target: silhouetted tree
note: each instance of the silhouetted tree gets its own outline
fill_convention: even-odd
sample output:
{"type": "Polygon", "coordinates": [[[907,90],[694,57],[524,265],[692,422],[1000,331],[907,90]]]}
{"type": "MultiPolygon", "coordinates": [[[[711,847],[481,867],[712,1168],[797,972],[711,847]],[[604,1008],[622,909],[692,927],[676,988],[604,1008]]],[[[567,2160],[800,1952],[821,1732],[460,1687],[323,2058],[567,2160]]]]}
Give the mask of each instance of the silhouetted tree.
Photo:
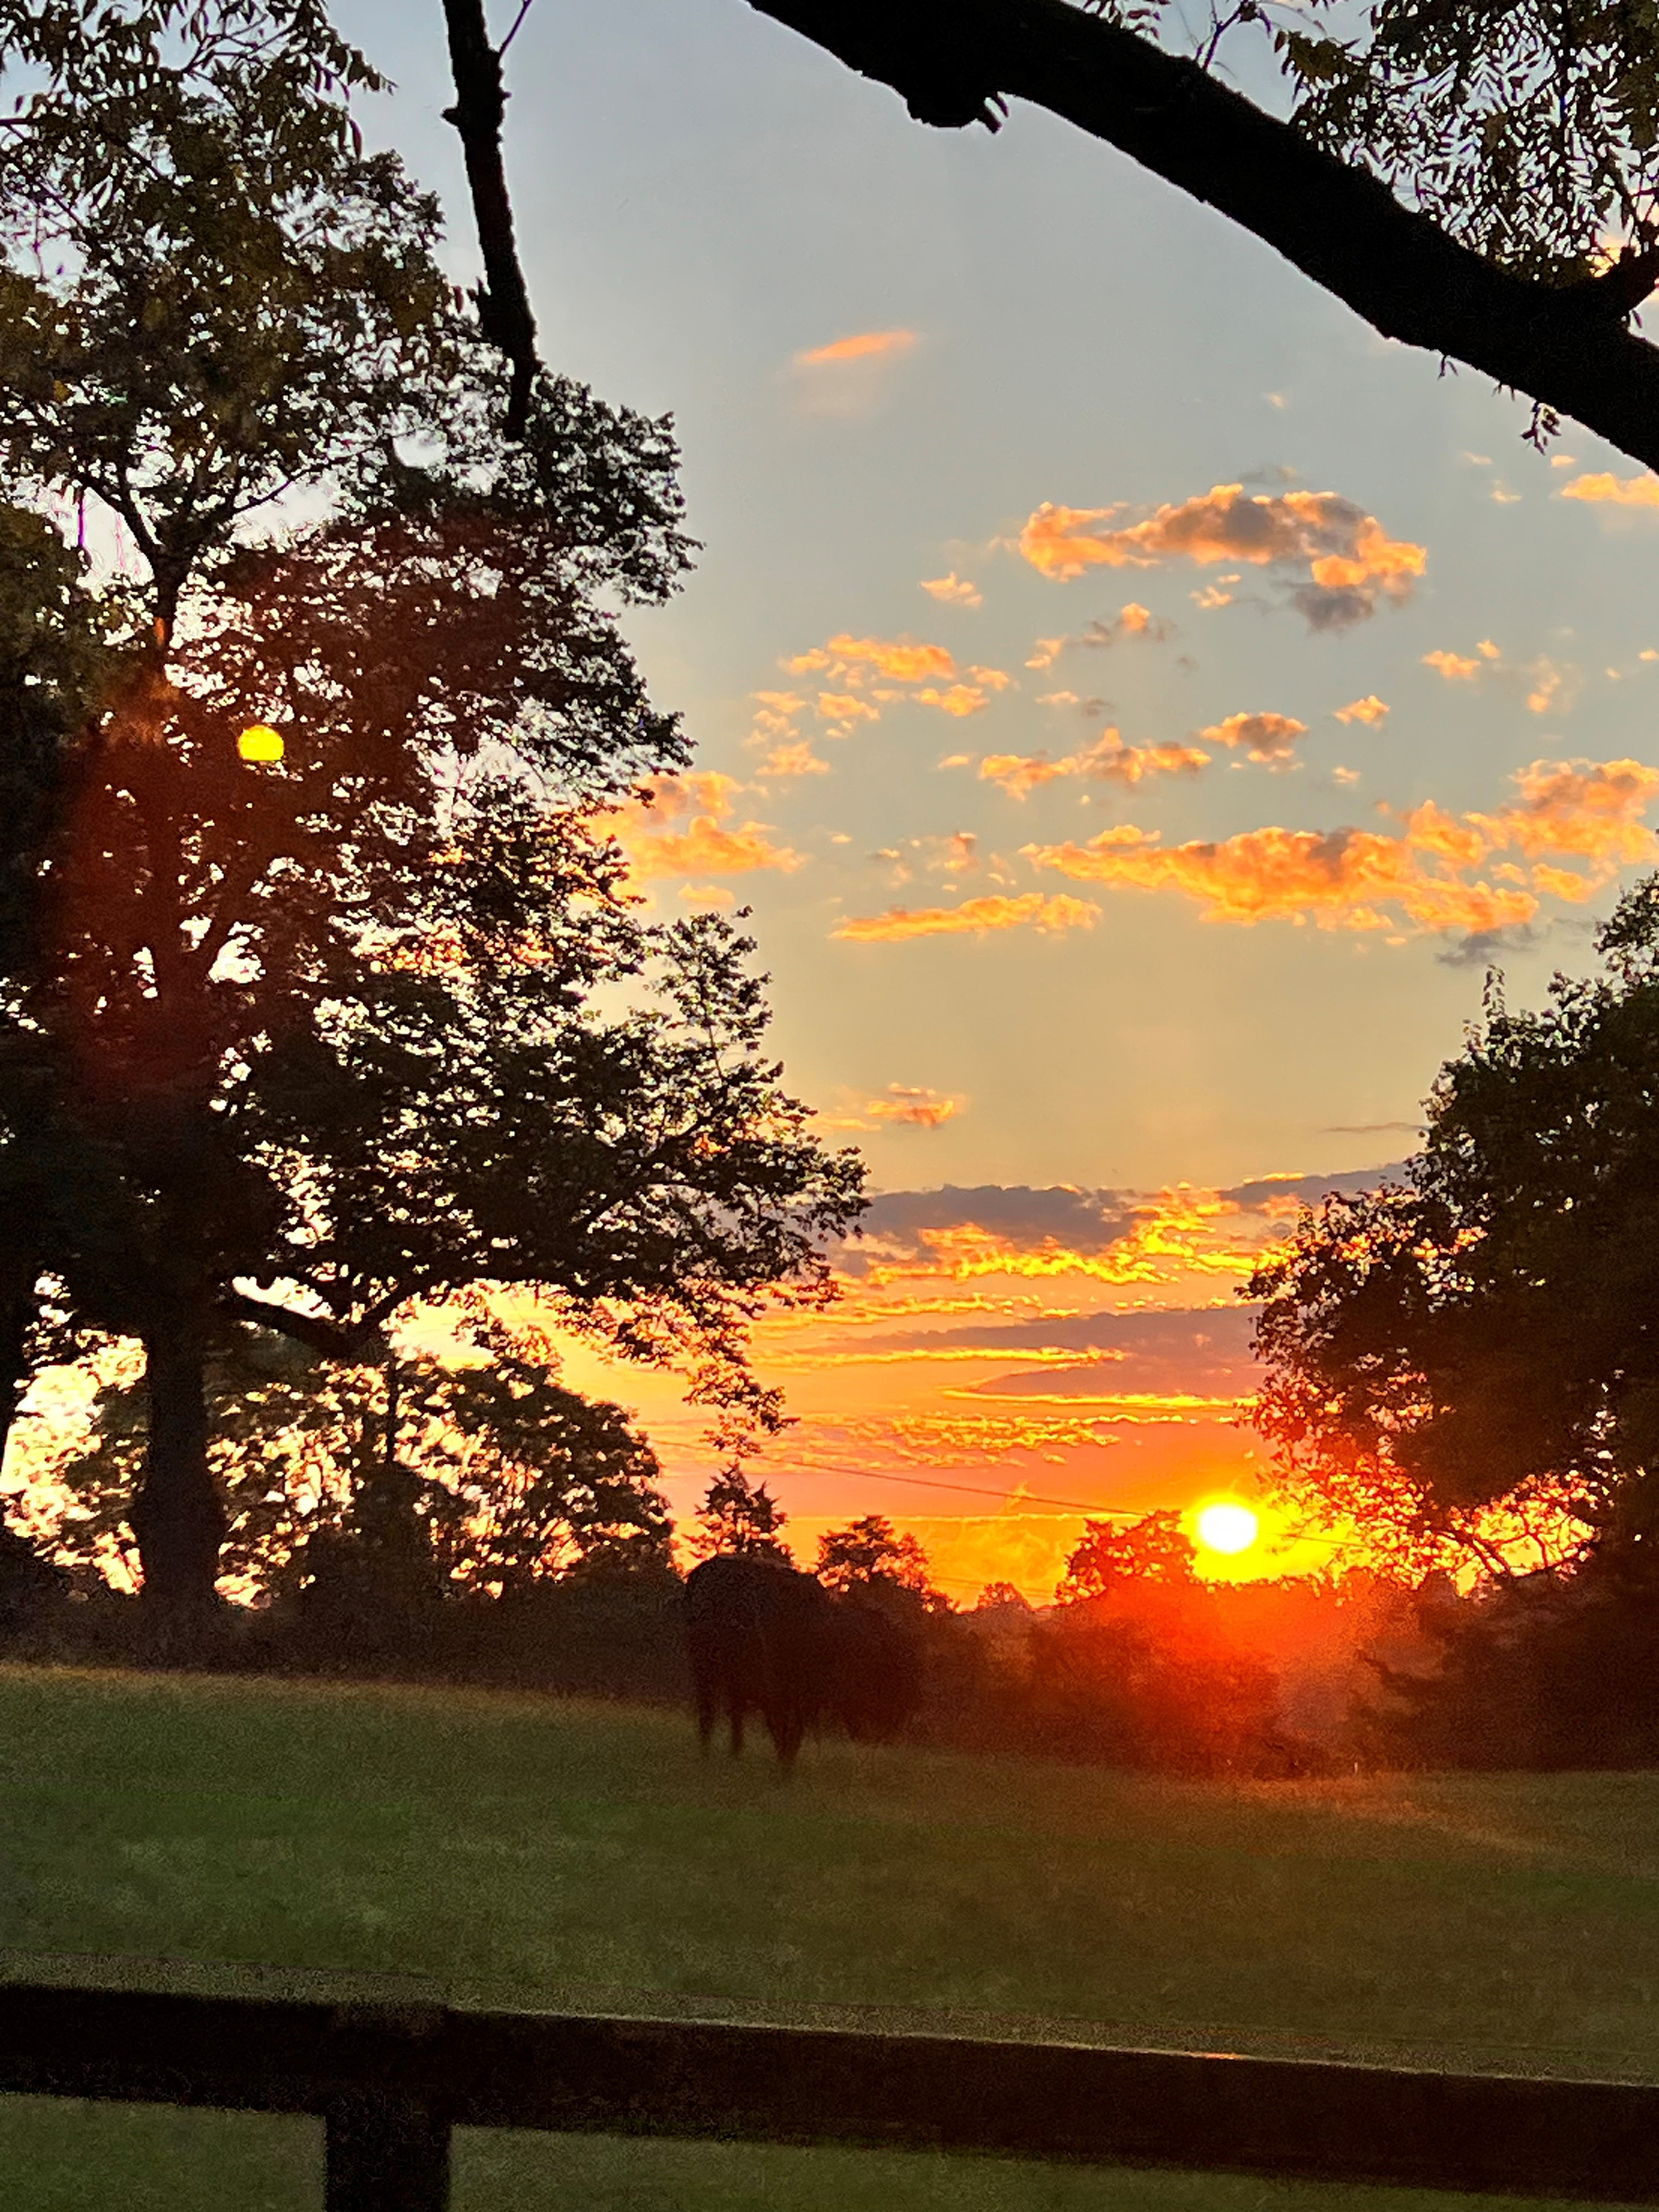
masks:
{"type": "Polygon", "coordinates": [[[1179,1511],[1159,1509],[1124,1528],[1106,1521],[1085,1520],[1084,1536],[1068,1557],[1065,1575],[1056,1590],[1056,1601],[1066,1605],[1105,1595],[1128,1583],[1182,1589],[1194,1582],[1195,1549],[1181,1528],[1179,1511]]]}
{"type": "Polygon", "coordinates": [[[995,1581],[985,1585],[976,1602],[975,1611],[981,1613],[1005,1612],[1030,1613],[1032,1609],[1028,1601],[1016,1586],[1006,1581],[995,1581]]]}
{"type": "MultiPolygon", "coordinates": [[[[274,1332],[240,1327],[227,1333],[207,1371],[211,1471],[228,1516],[222,1565],[250,1594],[294,1594],[318,1583],[336,1610],[394,1607],[441,1597],[521,1595],[544,1582],[672,1573],[672,1528],[655,1455],[619,1407],[584,1398],[559,1384],[544,1341],[494,1328],[488,1360],[447,1365],[426,1354],[358,1368],[331,1361],[274,1332]]],[[[94,1566],[124,1545],[125,1516],[145,1447],[146,1407],[142,1379],[110,1383],[97,1395],[91,1440],[53,1471],[76,1499],[54,1532],[61,1557],[94,1566]]]]}
{"type": "Polygon", "coordinates": [[[781,1536],[788,1516],[763,1484],[750,1484],[739,1462],[733,1462],[709,1484],[697,1512],[698,1531],[690,1540],[690,1548],[699,1558],[721,1554],[742,1554],[769,1559],[787,1565],[793,1565],[793,1555],[781,1536]]]}
{"type": "Polygon", "coordinates": [[[841,1528],[824,1532],[819,1540],[817,1574],[826,1588],[842,1595],[878,1600],[898,1595],[929,1612],[948,1612],[950,1601],[932,1584],[927,1552],[914,1534],[896,1532],[888,1517],[871,1513],[841,1528]]]}
{"type": "Polygon", "coordinates": [[[1575,1555],[1645,1573],[1659,1537],[1659,1352],[1650,1324],[1659,1280],[1659,877],[1630,891],[1599,937],[1604,973],[1586,980],[1556,979],[1544,1010],[1512,1012],[1492,979],[1484,1020],[1441,1073],[1428,1104],[1427,1141],[1400,1185],[1325,1201],[1249,1286],[1265,1300],[1256,1335],[1266,1372],[1256,1418],[1289,1483],[1327,1513],[1419,1545],[1425,1565],[1449,1545],[1498,1575],[1575,1555]]]}
{"type": "Polygon", "coordinates": [[[131,1512],[149,1604],[174,1623],[210,1610],[226,1519],[209,1467],[204,1373],[228,1319],[257,1320],[338,1359],[379,1358],[383,1326],[402,1306],[495,1281],[538,1285],[562,1317],[633,1357],[685,1364],[698,1393],[764,1424],[775,1414],[742,1355],[747,1319],[775,1284],[814,1297],[827,1283],[820,1239],[857,1210],[855,1166],[818,1149],[761,1048],[767,1012],[742,939],[715,921],[643,927],[595,812],[685,750],[673,718],[654,714],[605,601],[660,601],[688,563],[668,426],[610,410],[563,380],[536,386],[520,441],[501,437],[501,374],[453,307],[432,252],[435,216],[389,157],[359,153],[337,88],[371,75],[300,0],[257,31],[241,8],[205,12],[185,66],[150,34],[172,11],[135,9],[102,44],[55,15],[0,213],[62,264],[17,258],[0,283],[0,449],[18,483],[98,501],[125,526],[150,573],[120,596],[133,667],[73,744],[34,872],[35,945],[5,978],[14,1086],[0,1100],[11,1133],[48,1129],[59,1161],[46,1255],[78,1323],[141,1340],[146,1351],[147,1464],[131,1512]],[[320,519],[253,544],[245,519],[300,483],[320,519]],[[237,734],[252,725],[282,732],[280,763],[248,766],[237,734]]]}

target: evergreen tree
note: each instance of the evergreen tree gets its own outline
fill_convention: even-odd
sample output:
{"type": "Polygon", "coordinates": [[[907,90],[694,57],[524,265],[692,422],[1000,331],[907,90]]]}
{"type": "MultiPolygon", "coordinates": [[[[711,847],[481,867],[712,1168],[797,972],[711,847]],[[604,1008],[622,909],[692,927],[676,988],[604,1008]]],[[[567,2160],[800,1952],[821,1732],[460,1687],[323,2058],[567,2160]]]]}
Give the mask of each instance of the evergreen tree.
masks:
{"type": "Polygon", "coordinates": [[[739,1462],[733,1461],[709,1484],[697,1512],[698,1533],[691,1538],[691,1549],[700,1557],[735,1554],[773,1559],[781,1565],[793,1566],[793,1557],[781,1535],[788,1516],[763,1484],[751,1485],[739,1462]]]}

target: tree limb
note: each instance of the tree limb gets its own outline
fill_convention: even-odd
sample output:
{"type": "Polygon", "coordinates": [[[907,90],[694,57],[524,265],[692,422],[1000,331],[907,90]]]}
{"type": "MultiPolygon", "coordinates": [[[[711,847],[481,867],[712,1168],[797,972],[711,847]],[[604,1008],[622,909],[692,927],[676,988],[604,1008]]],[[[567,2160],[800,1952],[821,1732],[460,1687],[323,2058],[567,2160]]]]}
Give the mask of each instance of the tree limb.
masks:
{"type": "Polygon", "coordinates": [[[1321,150],[1194,63],[1060,0],[750,0],[752,7],[817,43],[855,70],[893,87],[918,119],[949,128],[981,121],[994,130],[1004,98],[1026,99],[1092,134],[1249,231],[1388,337],[1467,364],[1575,420],[1647,466],[1659,468],[1659,351],[1625,326],[1659,275],[1659,255],[1650,250],[1628,254],[1603,276],[1576,286],[1550,287],[1505,272],[1400,203],[1381,180],[1321,150]]]}
{"type": "Polygon", "coordinates": [[[532,383],[539,364],[536,343],[536,325],[517,252],[501,149],[505,100],[501,52],[490,46],[482,0],[444,0],[456,103],[443,113],[461,137],[485,276],[477,295],[482,333],[505,355],[513,371],[506,428],[509,438],[523,436],[532,383]]]}
{"type": "Polygon", "coordinates": [[[280,1304],[242,1292],[229,1291],[220,1298],[217,1310],[227,1317],[248,1322],[288,1336],[331,1359],[357,1363],[383,1359],[388,1352],[384,1340],[374,1328],[347,1327],[323,1317],[295,1311],[280,1304]]]}

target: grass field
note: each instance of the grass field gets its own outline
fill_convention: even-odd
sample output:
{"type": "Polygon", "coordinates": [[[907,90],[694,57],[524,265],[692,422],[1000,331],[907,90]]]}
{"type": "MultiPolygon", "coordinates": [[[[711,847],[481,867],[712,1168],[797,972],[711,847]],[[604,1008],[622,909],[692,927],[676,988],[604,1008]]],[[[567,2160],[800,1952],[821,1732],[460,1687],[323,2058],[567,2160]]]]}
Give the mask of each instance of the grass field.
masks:
{"type": "MultiPolygon", "coordinates": [[[[949,2022],[973,2031],[1659,2079],[1659,1775],[1464,1777],[1226,1787],[915,1752],[811,1746],[787,1789],[762,1761],[699,1763],[685,1723],[671,1716],[485,1694],[0,1670],[0,1938],[6,1972],[213,1980],[226,1968],[258,1966],[457,1996],[774,2017],[949,2022]]],[[[1454,2198],[1164,2174],[1093,2173],[973,2161],[477,2136],[460,2142],[456,2199],[463,2212],[559,2207],[787,2212],[1402,2212],[1454,2198]]],[[[311,2212],[320,2202],[318,2144],[308,2124],[0,2101],[0,2212],[311,2212]]]]}

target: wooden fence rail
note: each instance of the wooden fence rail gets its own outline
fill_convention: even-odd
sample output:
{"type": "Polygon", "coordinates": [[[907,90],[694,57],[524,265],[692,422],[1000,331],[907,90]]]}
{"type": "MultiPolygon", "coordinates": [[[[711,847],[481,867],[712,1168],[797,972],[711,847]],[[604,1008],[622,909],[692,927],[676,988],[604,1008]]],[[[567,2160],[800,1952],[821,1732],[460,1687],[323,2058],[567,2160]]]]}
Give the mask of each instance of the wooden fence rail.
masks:
{"type": "Polygon", "coordinates": [[[1016,2155],[1039,2160],[1134,2163],[1590,2200],[1659,2203],[1659,2087],[1008,2041],[387,2004],[337,2004],[10,1984],[0,1988],[0,2092],[318,2115],[325,2123],[327,2212],[437,2212],[447,2204],[450,2133],[458,2125],[1016,2155]]]}

